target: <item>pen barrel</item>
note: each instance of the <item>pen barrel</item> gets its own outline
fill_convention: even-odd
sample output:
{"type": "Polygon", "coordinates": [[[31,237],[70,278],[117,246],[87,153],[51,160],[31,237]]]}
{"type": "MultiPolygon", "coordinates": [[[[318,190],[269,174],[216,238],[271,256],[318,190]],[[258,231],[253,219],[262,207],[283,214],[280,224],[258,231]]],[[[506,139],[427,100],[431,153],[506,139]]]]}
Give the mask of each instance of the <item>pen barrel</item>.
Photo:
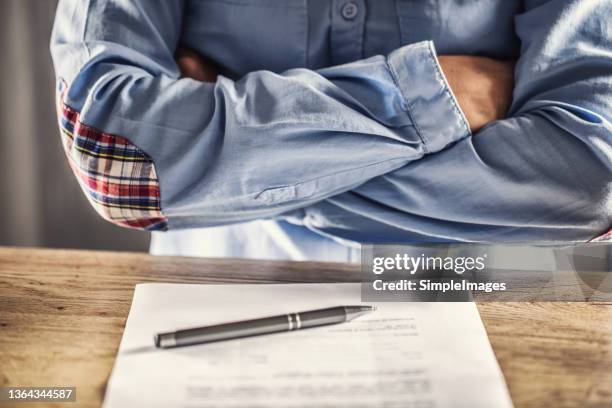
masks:
{"type": "Polygon", "coordinates": [[[174,333],[175,344],[166,345],[166,347],[191,345],[252,336],[281,332],[289,330],[288,319],[286,315],[263,318],[247,321],[242,321],[217,325],[178,331],[174,333]]]}
{"type": "Polygon", "coordinates": [[[346,312],[344,307],[334,307],[325,309],[310,311],[299,313],[294,313],[294,320],[298,321],[295,328],[300,329],[341,323],[347,320],[346,312]]]}
{"type": "Polygon", "coordinates": [[[282,315],[257,319],[182,330],[176,332],[157,334],[154,341],[158,347],[165,348],[184,346],[261,335],[327,325],[345,322],[347,318],[346,308],[342,307],[333,307],[333,308],[282,315]]]}

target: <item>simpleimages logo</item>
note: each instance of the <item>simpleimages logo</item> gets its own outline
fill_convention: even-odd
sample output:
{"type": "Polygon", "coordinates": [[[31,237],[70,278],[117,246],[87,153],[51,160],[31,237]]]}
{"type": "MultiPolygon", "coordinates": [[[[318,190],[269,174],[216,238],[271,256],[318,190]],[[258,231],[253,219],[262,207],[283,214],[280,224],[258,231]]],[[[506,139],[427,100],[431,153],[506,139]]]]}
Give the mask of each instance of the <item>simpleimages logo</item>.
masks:
{"type": "Polygon", "coordinates": [[[485,262],[487,254],[476,257],[452,257],[426,256],[423,254],[415,257],[407,254],[396,254],[395,256],[389,257],[373,257],[372,272],[378,275],[382,274],[386,271],[390,270],[403,271],[413,275],[420,270],[442,270],[453,271],[458,274],[462,274],[467,271],[471,271],[475,270],[482,271],[486,267],[485,262]]]}

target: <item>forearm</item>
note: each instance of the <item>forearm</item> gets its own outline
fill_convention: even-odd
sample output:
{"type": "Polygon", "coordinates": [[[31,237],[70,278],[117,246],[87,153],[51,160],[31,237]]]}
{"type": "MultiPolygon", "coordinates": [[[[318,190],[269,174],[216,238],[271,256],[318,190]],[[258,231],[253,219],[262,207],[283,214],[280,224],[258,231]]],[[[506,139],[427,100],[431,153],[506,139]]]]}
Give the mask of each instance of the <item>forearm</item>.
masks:
{"type": "MultiPolygon", "coordinates": [[[[82,21],[84,39],[74,35],[75,30],[54,33],[53,52],[58,76],[68,83],[61,101],[76,119],[64,129],[77,141],[88,138],[84,143],[65,143],[73,166],[84,170],[79,176],[87,194],[96,201],[102,201],[102,215],[112,219],[112,211],[129,213],[141,198],[137,195],[134,200],[112,197],[107,190],[95,190],[101,185],[120,191],[131,191],[129,186],[142,182],[134,175],[135,167],[118,156],[97,155],[109,138],[136,152],[148,170],[147,177],[155,193],[145,197],[147,206],[155,206],[156,215],[170,218],[170,227],[191,227],[237,222],[277,215],[346,191],[372,178],[401,167],[468,135],[469,131],[438,72],[432,48],[426,43],[400,49],[388,57],[379,57],[317,72],[301,69],[279,74],[263,71],[253,73],[238,81],[220,77],[214,85],[181,77],[173,56],[180,33],[180,5],[167,3],[168,10],[125,2],[110,14],[114,2],[107,2],[104,10],[89,9],[96,18],[82,21]],[[110,181],[113,174],[92,174],[91,167],[121,171],[121,176],[110,181]],[[121,29],[117,33],[96,29],[98,25],[112,23],[121,29]],[[132,14],[140,15],[131,25],[116,20],[132,14]],[[132,39],[130,47],[121,42],[128,37],[132,39]],[[106,209],[107,201],[118,207],[106,209]],[[83,145],[91,150],[83,153],[83,145]]],[[[70,14],[67,3],[60,3],[60,14],[70,14]]]]}
{"type": "Polygon", "coordinates": [[[580,13],[573,2],[549,2],[517,17],[517,31],[526,45],[518,62],[513,102],[508,118],[491,123],[471,138],[462,140],[445,150],[371,181],[351,191],[306,209],[304,222],[321,232],[359,241],[420,241],[559,242],[588,241],[612,228],[612,131],[609,114],[612,110],[611,84],[612,60],[609,51],[612,39],[601,34],[602,19],[612,12],[609,2],[595,2],[587,14],[580,13]],[[578,55],[567,47],[578,42],[585,44],[578,55]],[[580,18],[581,25],[566,25],[566,21],[580,18]]]}

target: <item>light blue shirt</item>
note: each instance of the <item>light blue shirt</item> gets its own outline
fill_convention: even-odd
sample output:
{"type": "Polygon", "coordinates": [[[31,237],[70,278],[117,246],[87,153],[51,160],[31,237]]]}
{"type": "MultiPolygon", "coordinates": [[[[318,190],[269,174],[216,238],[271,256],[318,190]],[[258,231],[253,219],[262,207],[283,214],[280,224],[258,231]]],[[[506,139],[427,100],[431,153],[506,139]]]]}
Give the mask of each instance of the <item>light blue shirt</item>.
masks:
{"type": "Polygon", "coordinates": [[[493,242],[562,243],[587,241],[607,232],[612,224],[612,3],[608,0],[577,1],[489,0],[476,1],[340,0],[206,0],[164,1],[130,0],[60,0],[51,46],[58,79],[69,85],[62,100],[77,111],[83,124],[127,139],[151,158],[159,183],[161,206],[169,231],[154,233],[153,252],[270,258],[354,260],[357,242],[493,242]],[[465,54],[517,60],[513,101],[507,118],[489,124],[476,134],[472,134],[436,60],[440,54],[465,54]],[[182,42],[218,64],[221,75],[215,85],[182,78],[173,55],[178,44],[182,42]]]}

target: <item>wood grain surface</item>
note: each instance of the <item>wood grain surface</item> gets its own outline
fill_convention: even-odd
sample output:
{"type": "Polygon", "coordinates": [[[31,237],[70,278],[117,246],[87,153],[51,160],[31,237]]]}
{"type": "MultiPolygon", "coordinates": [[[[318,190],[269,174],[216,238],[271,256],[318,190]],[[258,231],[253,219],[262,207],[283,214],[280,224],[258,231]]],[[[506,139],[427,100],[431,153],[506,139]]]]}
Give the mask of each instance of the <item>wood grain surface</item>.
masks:
{"type": "MultiPolygon", "coordinates": [[[[77,402],[61,404],[18,403],[12,405],[0,402],[0,406],[31,407],[100,407],[105,385],[111,370],[129,309],[135,284],[142,282],[219,283],[345,282],[359,280],[359,272],[355,266],[329,263],[261,261],[160,257],[132,253],[0,248],[0,386],[77,386],[77,402]]],[[[478,306],[492,345],[506,379],[515,407],[595,408],[612,407],[612,303],[553,302],[539,303],[482,302],[478,306]]]]}

